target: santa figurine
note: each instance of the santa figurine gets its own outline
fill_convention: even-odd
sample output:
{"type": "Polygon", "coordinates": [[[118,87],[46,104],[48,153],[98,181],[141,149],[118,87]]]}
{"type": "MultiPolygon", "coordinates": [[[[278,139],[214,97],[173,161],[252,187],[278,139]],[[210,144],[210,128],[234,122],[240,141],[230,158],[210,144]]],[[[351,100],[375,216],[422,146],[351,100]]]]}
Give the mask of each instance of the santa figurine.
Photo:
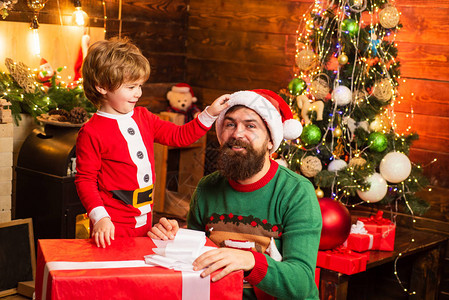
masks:
{"type": "Polygon", "coordinates": [[[40,82],[45,86],[47,87],[51,87],[51,79],[55,72],[54,71],[51,65],[43,58],[41,58],[40,63],[38,76],[37,77],[40,82]]]}
{"type": "Polygon", "coordinates": [[[184,115],[184,122],[186,123],[194,119],[201,111],[198,107],[194,104],[197,100],[190,85],[183,83],[179,83],[174,86],[171,89],[167,94],[167,98],[170,104],[167,111],[182,114],[184,115]]]}

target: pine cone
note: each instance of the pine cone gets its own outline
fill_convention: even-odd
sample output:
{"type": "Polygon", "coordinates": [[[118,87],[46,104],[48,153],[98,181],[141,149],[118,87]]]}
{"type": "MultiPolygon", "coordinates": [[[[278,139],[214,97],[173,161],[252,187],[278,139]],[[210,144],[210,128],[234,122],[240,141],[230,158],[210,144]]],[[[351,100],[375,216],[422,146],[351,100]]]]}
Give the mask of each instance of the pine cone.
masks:
{"type": "Polygon", "coordinates": [[[53,109],[48,112],[48,115],[58,115],[62,116],[66,118],[66,122],[68,118],[69,120],[70,114],[67,110],[63,109],[53,109]]]}
{"type": "Polygon", "coordinates": [[[71,123],[78,124],[86,122],[88,120],[88,116],[87,112],[84,108],[80,107],[75,107],[70,111],[70,115],[69,120],[71,123]]]}
{"type": "Polygon", "coordinates": [[[68,122],[68,117],[64,115],[59,115],[58,120],[60,122],[68,122]]]}

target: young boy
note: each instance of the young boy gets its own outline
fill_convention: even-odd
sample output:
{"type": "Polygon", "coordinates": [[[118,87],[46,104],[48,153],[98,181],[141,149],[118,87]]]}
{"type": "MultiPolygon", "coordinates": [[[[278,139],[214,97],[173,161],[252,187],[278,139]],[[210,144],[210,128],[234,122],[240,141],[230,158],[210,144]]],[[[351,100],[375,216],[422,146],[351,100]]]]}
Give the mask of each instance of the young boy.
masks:
{"type": "Polygon", "coordinates": [[[170,122],[163,121],[143,107],[134,107],[142,94],[141,87],[150,75],[150,64],[137,47],[125,39],[112,39],[97,42],[90,47],[82,68],[84,90],[87,97],[98,109],[89,121],[80,129],[76,145],[77,171],[75,182],[79,196],[93,225],[92,237],[98,247],[108,246],[115,237],[134,236],[146,236],[152,225],[151,214],[153,203],[152,193],[155,176],[153,145],[154,141],[165,145],[181,147],[186,146],[196,141],[208,131],[221,111],[226,108],[229,95],[224,95],[218,98],[192,121],[182,126],[178,126],[170,122]]]}

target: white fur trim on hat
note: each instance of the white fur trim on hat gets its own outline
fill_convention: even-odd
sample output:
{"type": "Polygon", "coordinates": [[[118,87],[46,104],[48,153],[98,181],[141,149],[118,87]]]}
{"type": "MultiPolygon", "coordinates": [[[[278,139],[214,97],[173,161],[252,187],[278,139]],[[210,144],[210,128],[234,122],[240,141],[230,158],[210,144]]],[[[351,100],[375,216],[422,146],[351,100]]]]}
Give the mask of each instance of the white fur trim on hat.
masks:
{"type": "Polygon", "coordinates": [[[220,113],[216,122],[216,131],[219,142],[222,143],[221,139],[221,134],[223,127],[224,116],[229,108],[236,105],[243,105],[255,111],[266,123],[270,131],[273,147],[270,151],[271,154],[276,151],[284,138],[282,118],[278,110],[274,107],[272,103],[256,92],[248,91],[240,91],[232,94],[228,103],[228,108],[220,113]]]}

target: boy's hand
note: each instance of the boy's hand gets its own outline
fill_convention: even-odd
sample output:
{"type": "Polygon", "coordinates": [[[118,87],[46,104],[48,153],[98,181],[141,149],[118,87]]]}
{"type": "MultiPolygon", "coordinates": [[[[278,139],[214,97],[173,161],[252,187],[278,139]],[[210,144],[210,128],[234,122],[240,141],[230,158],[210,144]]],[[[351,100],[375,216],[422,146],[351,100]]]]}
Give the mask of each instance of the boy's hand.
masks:
{"type": "Polygon", "coordinates": [[[217,270],[222,269],[217,275],[212,278],[212,283],[219,280],[230,273],[238,270],[249,271],[253,269],[255,265],[254,255],[249,251],[227,248],[223,247],[205,252],[201,255],[193,262],[194,270],[196,271],[206,269],[201,273],[201,277],[205,277],[217,270]]]}
{"type": "Polygon", "coordinates": [[[95,242],[98,248],[99,247],[105,248],[106,246],[111,244],[111,240],[114,240],[115,227],[109,217],[106,217],[101,219],[93,226],[92,237],[95,241],[95,242]]]}
{"type": "Polygon", "coordinates": [[[155,224],[152,228],[147,234],[150,238],[164,240],[169,240],[167,239],[173,240],[179,228],[178,222],[175,220],[169,220],[164,217],[162,217],[159,221],[159,223],[155,224]]]}
{"type": "Polygon", "coordinates": [[[229,106],[228,103],[227,103],[230,98],[230,94],[226,94],[224,95],[223,95],[218,98],[206,109],[209,114],[214,117],[218,116],[220,113],[222,111],[228,107],[229,106]]]}

